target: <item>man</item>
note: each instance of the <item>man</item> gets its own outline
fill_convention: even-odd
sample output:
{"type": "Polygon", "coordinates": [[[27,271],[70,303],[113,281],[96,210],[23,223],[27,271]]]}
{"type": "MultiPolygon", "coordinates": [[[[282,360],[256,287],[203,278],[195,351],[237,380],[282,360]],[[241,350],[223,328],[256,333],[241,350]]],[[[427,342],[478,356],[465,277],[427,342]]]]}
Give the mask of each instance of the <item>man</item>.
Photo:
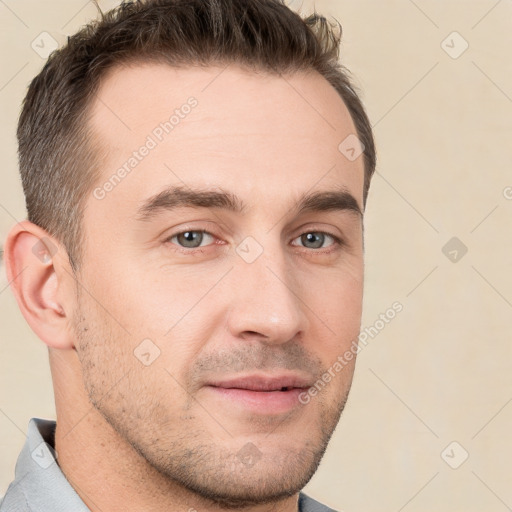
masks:
{"type": "Polygon", "coordinates": [[[48,345],[58,422],[31,419],[27,440],[0,511],[217,511],[229,509],[282,512],[330,510],[300,492],[317,468],[346,401],[354,369],[354,357],[339,363],[339,357],[351,348],[360,328],[363,281],[363,212],[376,158],[371,129],[362,105],[338,62],[339,33],[318,15],[304,20],[278,0],[150,0],[125,3],[71,37],[65,47],[55,52],[29,87],[18,126],[20,165],[29,218],[13,227],[4,245],[8,277],[22,313],[36,334],[48,345]]]}

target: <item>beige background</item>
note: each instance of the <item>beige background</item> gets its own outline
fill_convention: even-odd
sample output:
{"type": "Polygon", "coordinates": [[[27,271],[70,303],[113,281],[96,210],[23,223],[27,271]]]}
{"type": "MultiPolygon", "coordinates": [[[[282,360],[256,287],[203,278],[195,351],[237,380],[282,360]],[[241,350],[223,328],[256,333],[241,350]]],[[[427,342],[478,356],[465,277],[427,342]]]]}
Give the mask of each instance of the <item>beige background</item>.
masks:
{"type": "MultiPolygon", "coordinates": [[[[511,364],[512,273],[510,269],[512,247],[512,151],[512,2],[505,0],[395,0],[317,0],[316,10],[337,17],[344,26],[343,60],[357,78],[374,126],[379,150],[378,172],[372,184],[366,216],[366,291],[363,327],[369,327],[397,300],[405,308],[373,338],[360,354],[351,397],[321,467],[306,491],[339,511],[502,511],[512,508],[511,468],[512,375],[511,364]],[[441,250],[453,236],[468,248],[465,256],[456,246],[441,250]],[[451,469],[462,461],[466,451],[470,457],[456,469],[451,469]]],[[[82,0],[50,1],[0,0],[1,108],[0,234],[3,239],[13,220],[24,218],[24,205],[16,164],[15,125],[25,88],[45,61],[30,47],[33,40],[44,30],[59,42],[96,14],[92,3],[82,0]]],[[[14,465],[30,417],[54,417],[53,400],[46,349],[25,324],[2,273],[0,284],[0,496],[13,476],[14,465]]],[[[304,1],[302,9],[309,13],[314,2],[304,1]]],[[[116,2],[99,2],[105,8],[116,2]]]]}

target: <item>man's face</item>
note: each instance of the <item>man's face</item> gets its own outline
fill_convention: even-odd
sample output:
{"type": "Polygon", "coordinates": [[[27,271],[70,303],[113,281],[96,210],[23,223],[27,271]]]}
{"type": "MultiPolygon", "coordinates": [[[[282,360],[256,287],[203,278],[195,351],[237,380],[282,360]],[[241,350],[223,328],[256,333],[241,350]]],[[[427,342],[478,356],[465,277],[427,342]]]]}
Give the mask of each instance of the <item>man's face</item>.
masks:
{"type": "Polygon", "coordinates": [[[345,106],[333,88],[318,73],[279,77],[245,72],[236,67],[175,69],[155,63],[114,70],[104,81],[93,106],[91,122],[105,152],[101,178],[87,201],[83,224],[86,241],[75,317],[76,349],[82,365],[84,383],[91,400],[108,422],[158,471],[187,488],[219,502],[235,504],[263,502],[299,491],[313,475],[342,411],[352,380],[354,360],[335,373],[331,367],[359,335],[363,277],[362,218],[354,209],[363,205],[363,159],[346,159],[337,146],[356,131],[345,106]],[[331,368],[331,381],[304,405],[298,397],[331,368]]]}

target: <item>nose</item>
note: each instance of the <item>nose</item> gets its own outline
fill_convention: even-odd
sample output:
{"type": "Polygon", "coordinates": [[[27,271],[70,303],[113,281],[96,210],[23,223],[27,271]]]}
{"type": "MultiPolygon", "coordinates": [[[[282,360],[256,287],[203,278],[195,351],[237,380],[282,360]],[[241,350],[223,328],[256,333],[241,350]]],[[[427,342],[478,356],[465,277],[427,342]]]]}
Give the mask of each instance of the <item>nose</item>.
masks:
{"type": "Polygon", "coordinates": [[[231,286],[233,286],[228,316],[228,327],[230,332],[234,337],[245,340],[256,339],[267,344],[281,344],[301,336],[307,328],[306,306],[301,299],[300,288],[291,266],[282,255],[274,256],[269,256],[264,253],[254,262],[237,261],[231,275],[231,286]]]}

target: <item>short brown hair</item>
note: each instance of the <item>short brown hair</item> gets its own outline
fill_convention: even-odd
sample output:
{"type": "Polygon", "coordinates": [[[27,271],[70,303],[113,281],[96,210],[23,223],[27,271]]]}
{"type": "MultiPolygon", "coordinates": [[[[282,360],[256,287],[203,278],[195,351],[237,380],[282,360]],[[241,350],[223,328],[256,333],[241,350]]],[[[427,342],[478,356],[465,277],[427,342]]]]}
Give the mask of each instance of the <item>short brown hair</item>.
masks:
{"type": "Polygon", "coordinates": [[[139,60],[168,63],[177,66],[234,63],[275,74],[305,70],[316,70],[336,89],[350,112],[364,150],[365,175],[363,199],[365,203],[376,161],[374,141],[370,121],[345,69],[339,62],[341,26],[338,22],[330,23],[316,13],[304,18],[287,7],[282,0],[136,0],[122,2],[120,6],[104,14],[69,38],[66,45],[52,53],[41,72],[32,80],[25,98],[18,125],[19,163],[29,220],[57,238],[67,250],[73,271],[79,268],[82,247],[81,222],[85,201],[99,175],[101,160],[88,121],[91,103],[107,70],[119,64],[139,60]]]}

